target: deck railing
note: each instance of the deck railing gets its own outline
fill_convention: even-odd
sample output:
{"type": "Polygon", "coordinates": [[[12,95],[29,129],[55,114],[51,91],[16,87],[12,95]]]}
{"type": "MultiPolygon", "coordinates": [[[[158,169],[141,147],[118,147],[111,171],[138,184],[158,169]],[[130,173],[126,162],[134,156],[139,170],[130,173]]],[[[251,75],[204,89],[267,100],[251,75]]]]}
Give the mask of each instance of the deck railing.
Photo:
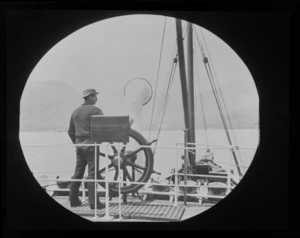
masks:
{"type": "MultiPolygon", "coordinates": [[[[190,147],[181,146],[183,143],[177,143],[175,147],[165,146],[156,146],[156,148],[165,149],[177,149],[177,159],[176,168],[172,175],[174,175],[175,179],[175,184],[158,184],[161,186],[174,187],[174,192],[152,192],[152,194],[171,195],[175,197],[174,202],[172,202],[174,206],[178,206],[178,196],[182,196],[179,192],[179,188],[182,187],[186,190],[188,188],[197,188],[201,191],[206,190],[206,192],[208,188],[226,188],[226,195],[221,196],[215,195],[209,195],[205,192],[201,192],[196,194],[186,193],[185,191],[184,196],[195,197],[199,198],[199,201],[205,198],[217,198],[222,199],[228,195],[235,186],[231,186],[231,169],[233,166],[231,162],[232,156],[229,156],[228,160],[227,177],[227,186],[217,186],[209,185],[206,183],[203,184],[199,183],[196,185],[178,184],[178,176],[192,177],[217,178],[226,178],[225,176],[201,174],[189,174],[185,171],[184,173],[178,173],[178,162],[179,158],[178,154],[178,150],[188,150],[192,148],[190,147]]],[[[67,182],[77,181],[82,183],[82,192],[83,200],[86,200],[85,191],[85,182],[95,182],[95,201],[97,201],[97,182],[105,182],[105,216],[99,220],[109,220],[112,218],[109,214],[109,183],[118,183],[119,185],[118,197],[119,205],[119,219],[122,220],[121,207],[121,185],[124,181],[121,177],[121,173],[119,173],[118,180],[112,180],[105,176],[105,179],[96,179],[98,165],[97,164],[97,147],[101,146],[106,148],[105,173],[108,174],[108,150],[111,145],[107,143],[103,144],[76,144],[76,146],[95,146],[95,175],[94,179],[63,179],[67,182]]],[[[209,149],[213,150],[224,149],[231,151],[231,150],[246,149],[257,149],[250,146],[233,146],[223,145],[221,146],[194,144],[196,146],[206,148],[209,146],[209,149]]],[[[124,145],[119,143],[114,143],[114,144],[118,150],[119,157],[120,156],[121,150],[124,146],[127,148],[153,148],[153,146],[139,145],[124,145]]],[[[36,147],[53,146],[69,146],[72,144],[53,144],[49,145],[45,144],[33,144],[29,145],[21,145],[24,146],[36,147]]],[[[157,183],[149,182],[142,182],[130,181],[131,184],[141,184],[149,186],[158,185],[157,183]]],[[[37,178],[38,181],[62,181],[59,179],[37,178]]],[[[94,218],[96,221],[99,217],[97,215],[97,203],[95,203],[94,218]]],[[[120,160],[118,160],[118,166],[120,169],[120,160]]],[[[225,172],[220,174],[226,174],[225,172]]]]}

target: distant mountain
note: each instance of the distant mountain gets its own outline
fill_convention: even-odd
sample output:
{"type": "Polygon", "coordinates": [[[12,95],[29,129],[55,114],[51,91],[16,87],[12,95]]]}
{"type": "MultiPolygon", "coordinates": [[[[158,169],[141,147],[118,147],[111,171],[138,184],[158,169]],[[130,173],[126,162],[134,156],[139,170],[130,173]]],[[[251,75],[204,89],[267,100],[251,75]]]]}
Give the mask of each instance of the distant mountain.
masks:
{"type": "MultiPolygon", "coordinates": [[[[20,131],[65,131],[68,129],[71,112],[82,103],[82,97],[74,89],[65,83],[60,81],[28,81],[24,89],[21,101],[20,124],[20,131]]],[[[237,81],[235,81],[221,88],[226,104],[230,119],[234,128],[258,128],[258,109],[257,100],[253,100],[254,90],[249,90],[249,85],[237,81]]],[[[184,126],[184,121],[182,101],[181,97],[170,95],[170,99],[167,108],[164,120],[162,125],[162,129],[167,130],[181,130],[184,126]]],[[[224,128],[221,119],[212,91],[207,91],[202,94],[202,98],[204,105],[206,122],[208,128],[224,128]]],[[[195,92],[195,120],[196,128],[200,129],[204,128],[202,111],[200,105],[200,95],[195,92]]],[[[144,129],[148,131],[150,123],[152,108],[152,103],[148,103],[143,109],[144,129]]],[[[113,96],[122,100],[122,95],[117,95],[113,96]]],[[[156,113],[154,113],[154,120],[155,122],[156,113]]],[[[152,129],[158,129],[158,126],[152,129]]]]}
{"type": "MultiPolygon", "coordinates": [[[[221,88],[223,97],[225,102],[231,125],[227,122],[228,126],[232,126],[234,128],[258,128],[258,101],[256,89],[252,83],[245,80],[236,80],[229,83],[221,88]]],[[[184,128],[184,121],[182,97],[171,95],[168,104],[164,120],[162,125],[162,129],[171,130],[176,130],[184,128]]],[[[202,93],[201,97],[204,108],[204,115],[207,128],[224,128],[213,91],[211,90],[202,93]]],[[[201,108],[200,97],[199,93],[195,90],[195,128],[202,129],[204,128],[203,115],[201,108]]],[[[149,127],[150,121],[148,120],[151,116],[151,107],[148,107],[144,113],[145,122],[144,126],[145,130],[149,127]]],[[[226,109],[222,106],[224,113],[226,109]]],[[[228,117],[225,114],[226,122],[228,117]]],[[[220,92],[219,97],[221,98],[220,92]]]]}
{"type": "Polygon", "coordinates": [[[71,112],[82,103],[82,99],[80,95],[69,86],[61,81],[28,81],[24,89],[20,104],[20,131],[49,131],[53,130],[58,131],[65,131],[68,129],[71,112]]]}

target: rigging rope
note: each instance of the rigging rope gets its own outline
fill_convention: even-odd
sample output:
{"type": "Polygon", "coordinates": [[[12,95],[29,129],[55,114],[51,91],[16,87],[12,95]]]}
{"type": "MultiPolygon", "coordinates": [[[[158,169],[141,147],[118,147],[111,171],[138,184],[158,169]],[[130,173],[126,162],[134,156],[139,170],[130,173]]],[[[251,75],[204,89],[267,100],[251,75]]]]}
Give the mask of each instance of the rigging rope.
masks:
{"type": "MultiPolygon", "coordinates": [[[[238,116],[236,112],[235,104],[233,103],[234,111],[234,115],[238,125],[238,128],[240,128],[240,122],[238,118],[238,116]]],[[[229,121],[230,125],[232,128],[232,132],[234,141],[236,145],[238,145],[237,140],[237,139],[233,130],[234,130],[232,126],[231,121],[229,121]]],[[[240,161],[242,164],[243,165],[244,165],[244,161],[240,150],[237,150],[237,152],[239,155],[240,161]]],[[[231,87],[229,84],[230,89],[230,93],[232,102],[235,102],[234,101],[232,96],[232,92],[231,87]]]]}
{"type": "MultiPolygon", "coordinates": [[[[214,91],[217,102],[220,106],[220,114],[222,111],[222,115],[224,115],[221,105],[221,101],[218,94],[217,95],[217,90],[220,93],[224,107],[226,112],[227,117],[232,129],[231,119],[230,121],[229,115],[225,102],[220,86],[218,86],[219,90],[218,90],[215,84],[215,82],[213,79],[215,75],[216,77],[215,72],[213,76],[213,74],[214,70],[212,70],[213,66],[213,64],[211,69],[209,61],[204,52],[204,49],[200,41],[199,40],[196,30],[194,28],[197,37],[198,43],[202,52],[203,60],[205,64],[205,67],[212,85],[213,91],[214,91]]],[[[207,48],[207,50],[209,56],[209,52],[207,48]]],[[[204,38],[204,43],[205,43],[205,39],[204,38]]],[[[202,35],[203,33],[201,29],[202,35]]],[[[204,35],[202,36],[204,37],[204,35]]]]}
{"type": "MultiPolygon", "coordinates": [[[[214,81],[213,78],[212,70],[211,69],[210,64],[207,57],[206,58],[203,46],[200,46],[201,44],[201,42],[199,42],[199,39],[196,31],[194,27],[194,29],[198,42],[198,43],[202,53],[204,65],[208,75],[209,80],[211,84],[218,108],[220,112],[221,118],[222,121],[226,130],[225,131],[226,133],[230,144],[232,144],[228,130],[227,122],[226,121],[224,117],[224,113],[222,108],[220,99],[217,93],[217,89],[214,81]]],[[[227,119],[230,121],[228,114],[228,112],[226,109],[227,115],[227,119]]],[[[225,106],[226,104],[223,101],[223,103],[225,106]]],[[[223,100],[224,101],[224,98],[222,98],[223,100]]],[[[226,106],[224,107],[227,109],[226,106]]],[[[235,157],[237,160],[236,156],[235,157]]],[[[219,91],[221,91],[220,89],[219,91]]],[[[204,40],[205,42],[205,39],[204,40]]]]}
{"type": "MultiPolygon", "coordinates": [[[[158,123],[160,114],[162,110],[163,101],[164,99],[164,95],[162,94],[161,93],[159,102],[158,107],[157,114],[154,120],[154,123],[152,118],[151,120],[151,124],[149,134],[149,136],[152,132],[152,130],[159,127],[158,123]]],[[[156,100],[157,87],[158,83],[158,77],[157,79],[155,91],[155,95],[154,100],[156,100]]],[[[155,110],[154,109],[155,105],[153,103],[152,113],[152,117],[153,115],[155,110]]],[[[175,55],[176,45],[174,45],[173,54],[171,55],[175,55]]],[[[168,75],[169,75],[171,71],[169,69],[168,75]]],[[[157,140],[159,139],[157,138],[156,138],[157,140]]],[[[150,136],[149,139],[150,141],[150,136]]]]}
{"type": "MultiPolygon", "coordinates": [[[[205,134],[205,136],[207,148],[209,148],[208,144],[209,144],[208,140],[207,129],[207,124],[205,115],[204,104],[203,98],[201,92],[200,80],[200,76],[198,76],[199,80],[196,80],[196,82],[199,88],[199,94],[200,106],[202,114],[203,123],[205,134]]],[[[194,61],[197,61],[198,57],[199,56],[195,57],[194,61]]],[[[197,75],[199,75],[200,75],[198,70],[197,71],[197,75]]],[[[197,51],[195,51],[195,52],[197,56],[197,51]]],[[[197,70],[198,68],[199,67],[195,67],[197,70]]],[[[195,64],[198,65],[198,63],[195,64]]]]}
{"type": "MultiPolygon", "coordinates": [[[[178,61],[176,57],[173,62],[171,73],[168,85],[166,94],[165,99],[163,106],[162,116],[161,119],[158,131],[157,137],[158,139],[161,131],[162,125],[166,110],[170,93],[170,89],[172,85],[174,78],[175,72],[177,65],[177,63],[178,61]],[[175,64],[175,68],[174,66],[175,64]]],[[[158,141],[159,140],[157,140],[155,145],[153,154],[155,154],[156,148],[158,141]]]]}
{"type": "MultiPolygon", "coordinates": [[[[155,119],[154,126],[155,128],[159,128],[159,124],[160,118],[163,108],[164,100],[166,96],[167,95],[161,94],[160,102],[159,104],[158,111],[157,115],[155,119]]],[[[171,68],[173,68],[169,70],[168,74],[172,74],[173,69],[174,65],[174,63],[173,63],[171,68]]],[[[167,91],[167,88],[163,90],[164,92],[167,91]]],[[[168,84],[163,85],[165,86],[168,84]]]]}
{"type": "MultiPolygon", "coordinates": [[[[154,121],[153,123],[153,118],[151,118],[151,122],[149,134],[149,138],[150,140],[150,135],[152,132],[153,128],[159,128],[158,131],[156,144],[155,147],[157,144],[160,133],[163,121],[165,114],[166,108],[168,101],[167,97],[170,97],[168,96],[169,94],[170,88],[172,84],[175,73],[176,68],[178,59],[177,58],[177,52],[176,55],[173,59],[172,67],[171,71],[169,71],[170,76],[165,96],[161,94],[161,98],[158,109],[158,112],[154,121]],[[175,63],[175,68],[174,66],[175,63]],[[160,117],[161,115],[161,119],[160,117]]],[[[158,78],[158,74],[157,77],[156,86],[154,100],[156,99],[157,86],[158,78]]],[[[187,31],[187,24],[186,22],[184,29],[184,36],[186,35],[187,31]]],[[[176,43],[174,46],[173,55],[175,55],[176,49],[176,43]]],[[[153,104],[152,113],[152,117],[154,112],[155,103],[153,104]]],[[[164,30],[165,32],[165,28],[164,26],[164,30]]]]}
{"type": "MultiPolygon", "coordinates": [[[[157,139],[158,139],[160,134],[163,122],[165,115],[168,102],[169,99],[170,89],[173,82],[177,65],[178,59],[178,53],[177,51],[175,58],[174,56],[173,61],[170,77],[168,84],[167,90],[164,103],[162,107],[162,116],[159,124],[159,128],[157,136],[157,139]],[[175,68],[174,66],[175,63],[175,68]]],[[[187,22],[184,28],[183,41],[187,31],[187,22]]],[[[176,46],[175,44],[174,51],[176,50],[176,46]]],[[[156,145],[157,145],[158,141],[157,140],[156,145]]],[[[154,148],[154,152],[155,154],[155,150],[154,148]]]]}
{"type": "MultiPolygon", "coordinates": [[[[225,110],[225,114],[227,118],[229,125],[232,131],[231,132],[233,136],[233,140],[236,146],[237,145],[238,145],[236,136],[233,130],[233,126],[231,121],[230,118],[229,114],[225,101],[220,85],[219,85],[217,76],[215,72],[214,66],[212,64],[211,67],[210,71],[212,72],[215,79],[216,84],[217,82],[217,88],[220,90],[218,90],[221,97],[221,101],[223,104],[225,110]]],[[[209,61],[212,61],[211,58],[210,52],[206,44],[206,43],[203,31],[202,32],[202,28],[200,28],[200,31],[203,39],[204,45],[205,43],[206,50],[208,54],[209,61]]],[[[241,152],[239,149],[237,152],[241,161],[239,161],[243,164],[244,164],[241,152]]],[[[234,108],[234,111],[237,119],[237,117],[236,110],[234,108]]],[[[210,67],[210,65],[208,62],[208,66],[210,67]]],[[[239,125],[239,120],[237,120],[238,122],[239,125]]],[[[231,95],[232,97],[232,94],[231,95]]],[[[234,106],[234,103],[233,104],[234,106]]]]}
{"type": "Polygon", "coordinates": [[[162,54],[164,39],[165,34],[166,22],[167,17],[165,17],[164,24],[162,39],[160,53],[159,59],[159,63],[158,67],[156,83],[155,88],[154,100],[152,109],[150,125],[148,140],[149,142],[150,140],[150,136],[152,129],[152,123],[154,112],[155,103],[156,99],[157,88],[159,77],[160,68],[161,62],[162,54]]]}

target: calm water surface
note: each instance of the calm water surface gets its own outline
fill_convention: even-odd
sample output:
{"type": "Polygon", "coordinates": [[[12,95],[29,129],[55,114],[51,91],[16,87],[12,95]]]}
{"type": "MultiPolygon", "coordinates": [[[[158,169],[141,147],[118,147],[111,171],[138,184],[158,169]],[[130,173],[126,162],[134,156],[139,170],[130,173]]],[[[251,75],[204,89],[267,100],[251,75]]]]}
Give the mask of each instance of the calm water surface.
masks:
{"type": "MultiPolygon", "coordinates": [[[[50,178],[54,178],[59,175],[62,178],[70,178],[74,171],[76,159],[75,148],[66,132],[20,132],[20,141],[27,164],[36,177],[46,175],[50,178]],[[30,145],[40,145],[42,144],[46,146],[27,146],[30,145]],[[61,143],[64,145],[51,145],[52,144],[58,144],[61,143]]],[[[238,153],[242,165],[245,166],[245,170],[249,167],[255,154],[259,139],[259,130],[255,129],[240,129],[234,131],[239,146],[253,147],[255,149],[241,149],[238,153]]],[[[182,162],[179,156],[183,155],[183,150],[179,149],[164,149],[156,148],[154,160],[154,169],[162,173],[162,177],[168,176],[172,168],[180,167],[182,162]]],[[[214,145],[228,145],[228,141],[224,130],[215,129],[207,130],[207,134],[202,130],[196,131],[196,142],[200,144],[206,144],[206,134],[208,139],[208,143],[214,145]]],[[[183,131],[161,131],[157,146],[164,147],[175,147],[176,143],[183,143],[183,131]]],[[[212,150],[215,157],[215,161],[226,167],[231,156],[233,166],[232,154],[226,149],[212,150]]],[[[143,136],[148,139],[149,133],[144,131],[143,136]]],[[[155,139],[157,132],[151,133],[151,138],[155,139]]],[[[204,151],[200,149],[196,152],[201,156],[204,151]]]]}

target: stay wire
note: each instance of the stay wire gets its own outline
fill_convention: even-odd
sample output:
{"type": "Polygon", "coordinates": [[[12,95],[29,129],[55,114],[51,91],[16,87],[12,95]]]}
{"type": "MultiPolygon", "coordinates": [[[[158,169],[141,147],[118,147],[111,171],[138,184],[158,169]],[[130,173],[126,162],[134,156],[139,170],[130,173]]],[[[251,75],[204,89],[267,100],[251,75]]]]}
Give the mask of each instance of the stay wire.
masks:
{"type": "MultiPolygon", "coordinates": [[[[152,123],[151,128],[156,127],[154,128],[158,127],[161,127],[159,122],[160,121],[159,118],[161,113],[163,113],[162,110],[163,106],[163,102],[164,100],[162,95],[161,99],[161,103],[159,103],[159,105],[158,112],[154,121],[154,123],[152,123]]],[[[171,74],[172,74],[173,67],[174,65],[174,61],[178,61],[177,56],[178,58],[178,52],[177,52],[175,57],[172,58],[173,60],[171,74]]],[[[184,29],[184,36],[186,35],[187,31],[187,24],[186,22],[184,29]]],[[[176,44],[175,44],[173,52],[173,56],[175,54],[176,46],[176,44]]],[[[154,111],[154,106],[152,112],[153,113],[154,111]]],[[[158,137],[156,138],[157,140],[158,142],[158,137]]],[[[158,136],[160,134],[159,132],[158,136]]],[[[157,91],[156,89],[155,91],[157,91]]],[[[183,39],[184,41],[184,38],[183,39]]]]}
{"type": "MultiPolygon", "coordinates": [[[[209,79],[211,83],[212,89],[213,87],[213,92],[215,96],[217,104],[217,105],[219,109],[222,121],[224,125],[225,129],[228,128],[227,123],[224,117],[224,113],[221,107],[219,99],[217,93],[212,77],[211,72],[209,70],[209,65],[208,67],[206,62],[205,67],[209,76],[209,79]]],[[[230,144],[232,145],[232,143],[229,134],[228,130],[225,130],[226,133],[230,144]]],[[[237,167],[239,167],[238,172],[241,176],[243,173],[241,172],[240,165],[237,165],[237,167]]],[[[235,155],[235,154],[232,150],[233,155],[235,155]]],[[[236,156],[235,157],[238,161],[238,158],[236,156]]],[[[240,163],[240,161],[237,162],[240,163]]]]}
{"type": "MultiPolygon", "coordinates": [[[[233,137],[233,142],[234,140],[235,145],[237,145],[237,141],[234,131],[233,133],[233,128],[229,115],[227,107],[224,101],[224,98],[222,92],[219,87],[219,89],[218,91],[221,97],[221,100],[219,99],[218,98],[220,105],[223,99],[223,106],[225,110],[225,113],[223,112],[222,111],[223,115],[226,115],[228,124],[229,124],[229,128],[231,129],[231,133],[233,137]]],[[[240,150],[237,150],[237,152],[239,155],[240,160],[239,162],[243,164],[242,156],[240,150]]],[[[212,76],[211,68],[209,62],[207,62],[208,68],[212,76]]],[[[217,89],[216,85],[215,87],[214,85],[215,89],[216,91],[217,89]]],[[[226,122],[226,126],[228,129],[228,126],[226,122]]],[[[214,80],[213,83],[215,84],[214,80]]],[[[225,119],[224,121],[226,121],[225,119]]]]}
{"type": "MultiPolygon", "coordinates": [[[[217,84],[217,88],[219,93],[221,97],[221,101],[223,105],[224,106],[228,121],[231,127],[231,129],[233,128],[229,115],[227,107],[225,103],[225,101],[221,88],[219,84],[217,74],[216,76],[215,70],[213,64],[211,66],[210,72],[211,71],[213,76],[215,79],[215,83],[217,84]]],[[[212,61],[211,57],[210,52],[206,44],[205,37],[203,32],[201,28],[200,29],[201,33],[205,46],[207,50],[209,61],[212,62],[212,61]]],[[[209,66],[210,68],[210,63],[209,66]]]]}
{"type": "MultiPolygon", "coordinates": [[[[150,130],[152,130],[159,127],[159,118],[162,111],[163,104],[164,98],[165,97],[164,94],[160,94],[160,99],[158,105],[158,107],[156,115],[154,119],[154,123],[153,121],[151,127],[152,129],[150,130]]],[[[176,45],[174,45],[173,54],[171,55],[175,55],[176,45]]],[[[153,106],[153,108],[152,112],[153,114],[155,110],[153,106]]],[[[168,75],[171,73],[171,70],[169,70],[168,75]]],[[[173,62],[171,67],[172,69],[173,67],[173,62]]],[[[162,92],[166,91],[166,89],[162,91],[162,92]]],[[[156,91],[157,93],[157,89],[156,87],[156,91]]],[[[173,56],[172,60],[174,58],[173,56]]],[[[156,138],[157,140],[159,139],[157,138],[156,138]]],[[[165,83],[164,85],[166,85],[165,83]]],[[[151,132],[152,134],[152,131],[151,132]]]]}
{"type": "MultiPolygon", "coordinates": [[[[199,45],[202,45],[199,41],[197,34],[197,32],[195,31],[200,49],[202,49],[202,54],[204,57],[203,59],[205,67],[210,83],[213,90],[213,91],[216,101],[221,117],[221,119],[225,127],[225,129],[228,129],[227,123],[224,117],[224,113],[222,108],[220,100],[218,95],[216,86],[214,82],[213,77],[208,59],[205,55],[204,48],[201,46],[199,45]]],[[[229,141],[231,144],[231,138],[230,140],[229,132],[226,130],[226,135],[227,133],[229,141]]]]}
{"type": "MultiPolygon", "coordinates": [[[[174,79],[175,72],[177,65],[177,61],[174,61],[172,67],[171,73],[168,85],[166,94],[165,99],[163,106],[162,115],[160,122],[158,131],[157,138],[159,138],[163,122],[163,120],[165,116],[166,111],[169,98],[170,92],[171,87],[174,79]],[[174,66],[175,64],[175,68],[174,66]]],[[[155,155],[156,148],[158,141],[157,139],[154,149],[154,153],[155,155]]]]}
{"type": "Polygon", "coordinates": [[[209,67],[209,65],[208,58],[206,57],[204,49],[198,37],[197,31],[196,31],[194,27],[194,29],[198,43],[200,49],[202,54],[204,64],[209,80],[211,84],[211,86],[213,90],[214,96],[215,96],[218,108],[224,123],[225,126],[226,124],[226,123],[223,117],[224,117],[223,112],[221,105],[220,100],[218,96],[216,87],[213,80],[213,76],[209,67]]]}
{"type": "MultiPolygon", "coordinates": [[[[158,106],[157,114],[155,118],[155,120],[153,124],[154,124],[154,128],[159,128],[159,124],[160,118],[163,108],[164,101],[166,96],[164,95],[166,94],[161,94],[160,102],[158,106]]],[[[173,63],[171,67],[171,68],[168,73],[168,75],[171,74],[172,71],[174,66],[173,67],[173,63]]],[[[165,92],[167,91],[167,87],[168,87],[167,84],[166,85],[165,83],[166,89],[162,90],[165,92]]]]}
{"type": "MultiPolygon", "coordinates": [[[[173,62],[172,66],[171,73],[168,86],[167,91],[163,108],[165,108],[162,111],[163,115],[162,116],[161,121],[158,126],[159,126],[158,134],[157,138],[159,137],[163,121],[165,114],[168,101],[170,86],[172,85],[176,69],[178,60],[178,49],[175,57],[173,57],[173,62]],[[174,69],[174,65],[175,63],[175,67],[174,69]],[[173,73],[173,77],[172,75],[173,73]]],[[[187,33],[187,24],[186,22],[184,29],[183,40],[187,33]]],[[[175,44],[174,51],[176,50],[176,46],[175,44]]]]}
{"type": "MultiPolygon", "coordinates": [[[[217,89],[214,81],[213,78],[212,70],[211,70],[209,62],[207,57],[205,58],[204,59],[205,67],[208,74],[211,85],[216,99],[217,105],[219,109],[222,121],[226,130],[226,133],[230,144],[232,144],[229,132],[227,129],[228,127],[227,123],[224,117],[224,113],[221,104],[221,102],[217,93],[217,89]]],[[[241,162],[235,155],[236,160],[238,160],[238,163],[242,163],[241,162]]],[[[226,111],[227,113],[227,119],[229,119],[228,115],[228,111],[226,111]]],[[[223,104],[225,104],[224,97],[223,99],[223,104]]],[[[240,151],[238,151],[239,155],[240,156],[241,156],[240,151]]],[[[240,174],[243,174],[241,173],[243,172],[239,171],[240,174]]],[[[226,106],[227,105],[225,105],[225,109],[227,109],[226,106]]],[[[204,41],[205,43],[205,39],[204,37],[204,41]]],[[[198,40],[198,44],[200,43],[198,40]]],[[[221,94],[222,96],[222,91],[221,94]]],[[[202,33],[203,35],[203,32],[202,33]]],[[[203,50],[203,47],[202,48],[203,50]]],[[[230,123],[230,120],[229,121],[230,123]]]]}
{"type": "MultiPolygon", "coordinates": [[[[227,107],[225,103],[224,97],[222,91],[220,90],[220,86],[218,85],[219,90],[218,90],[221,96],[221,101],[223,102],[223,106],[224,106],[228,122],[229,122],[231,130],[233,128],[229,115],[227,107]]],[[[204,49],[200,41],[199,40],[197,32],[195,28],[194,28],[199,46],[202,52],[202,56],[205,57],[204,49]]],[[[200,29],[204,43],[206,47],[208,53],[208,57],[211,62],[211,58],[210,53],[206,44],[206,43],[205,39],[204,34],[201,28],[200,29]]],[[[210,65],[208,60],[207,59],[207,63],[212,76],[215,75],[213,76],[217,79],[215,71],[213,66],[213,64],[211,69],[210,66],[210,65]]],[[[232,132],[235,144],[237,144],[236,142],[237,140],[235,134],[232,132]]],[[[242,157],[240,151],[238,151],[240,157],[242,157]]],[[[218,84],[218,81],[217,82],[218,84]]]]}
{"type": "Polygon", "coordinates": [[[165,17],[164,22],[164,24],[162,36],[161,46],[159,60],[157,75],[155,88],[154,101],[153,103],[151,116],[150,127],[149,132],[148,141],[150,141],[150,137],[152,130],[152,124],[154,112],[155,104],[156,100],[156,96],[158,83],[160,70],[162,55],[164,41],[165,33],[166,23],[167,17],[165,17]]]}
{"type": "MultiPolygon", "coordinates": [[[[216,80],[215,80],[217,85],[218,91],[221,97],[221,101],[223,105],[225,110],[225,114],[227,118],[229,125],[232,131],[231,130],[231,135],[232,133],[234,143],[237,145],[237,139],[233,129],[233,127],[229,114],[225,101],[222,91],[218,82],[218,80],[213,64],[211,66],[210,72],[211,70],[212,74],[216,80]]],[[[203,41],[207,50],[209,61],[212,61],[210,53],[208,48],[206,44],[204,33],[203,34],[202,28],[200,28],[201,36],[202,34],[203,41]]],[[[244,164],[241,152],[239,149],[237,152],[241,161],[239,161],[243,164],[244,164]]],[[[236,117],[236,119],[237,117],[236,110],[234,110],[236,117]]],[[[208,61],[209,67],[210,69],[210,65],[208,61]]],[[[238,123],[239,125],[239,120],[237,119],[238,123]]],[[[231,95],[232,97],[232,92],[231,95]]],[[[234,105],[234,102],[233,103],[234,105]]]]}
{"type": "MultiPolygon", "coordinates": [[[[200,76],[199,76],[200,74],[198,70],[197,71],[197,75],[199,80],[196,80],[197,86],[198,84],[199,92],[198,90],[199,94],[200,106],[202,114],[203,123],[205,134],[206,144],[208,144],[207,126],[206,118],[205,114],[204,103],[203,97],[201,91],[200,76]]],[[[198,58],[198,54],[196,50],[195,52],[197,56],[194,61],[197,61],[196,64],[197,65],[199,65],[197,60],[198,58]]],[[[195,68],[198,69],[198,67],[195,68]]]]}

